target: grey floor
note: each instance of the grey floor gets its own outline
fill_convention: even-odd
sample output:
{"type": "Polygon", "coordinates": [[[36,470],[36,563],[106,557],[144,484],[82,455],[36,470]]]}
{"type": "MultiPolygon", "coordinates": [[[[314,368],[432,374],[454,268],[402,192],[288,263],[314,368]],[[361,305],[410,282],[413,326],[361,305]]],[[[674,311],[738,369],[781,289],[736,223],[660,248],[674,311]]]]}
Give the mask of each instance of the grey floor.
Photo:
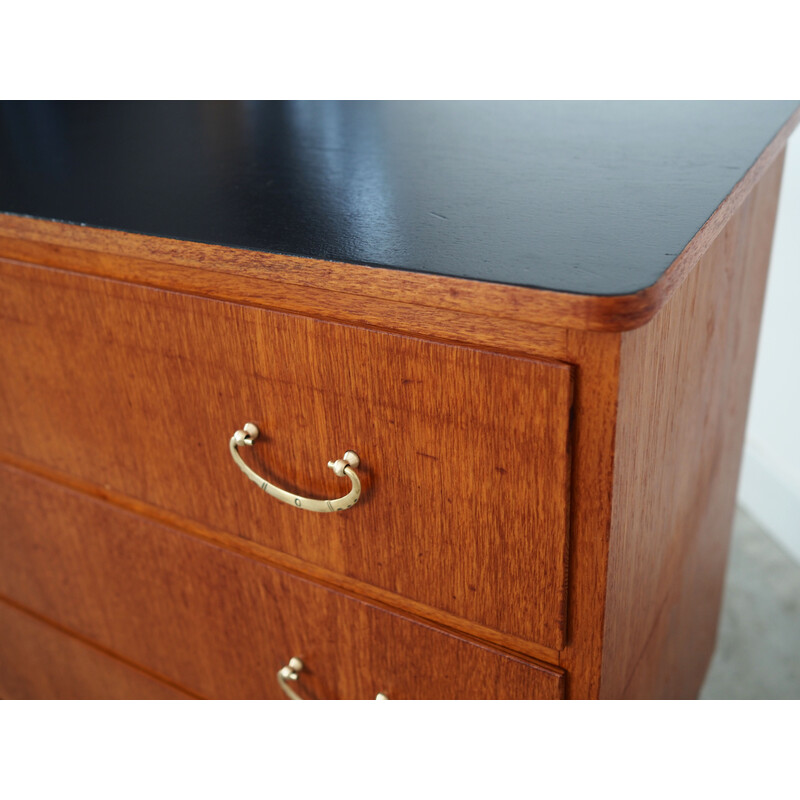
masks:
{"type": "Polygon", "coordinates": [[[777,543],[742,510],[738,510],[735,519],[731,554],[726,581],[722,613],[716,650],[699,699],[800,699],[800,565],[784,552],[777,543]]]}

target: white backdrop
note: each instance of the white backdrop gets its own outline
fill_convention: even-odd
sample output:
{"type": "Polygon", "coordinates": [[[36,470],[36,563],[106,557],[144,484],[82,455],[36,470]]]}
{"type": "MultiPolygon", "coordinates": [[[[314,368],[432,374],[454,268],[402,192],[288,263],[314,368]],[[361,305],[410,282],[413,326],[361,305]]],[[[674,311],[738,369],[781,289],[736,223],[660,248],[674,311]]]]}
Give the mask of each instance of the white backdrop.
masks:
{"type": "Polygon", "coordinates": [[[789,139],[778,211],[746,436],[745,450],[739,487],[739,503],[800,562],[800,128],[789,139]]]}

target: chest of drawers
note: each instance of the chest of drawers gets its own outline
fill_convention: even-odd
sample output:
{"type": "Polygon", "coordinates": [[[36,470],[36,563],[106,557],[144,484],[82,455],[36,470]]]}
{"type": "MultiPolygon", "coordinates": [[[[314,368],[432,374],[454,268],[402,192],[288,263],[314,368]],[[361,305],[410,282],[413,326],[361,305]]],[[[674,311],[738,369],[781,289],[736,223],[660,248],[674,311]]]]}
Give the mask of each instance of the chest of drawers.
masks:
{"type": "Polygon", "coordinates": [[[713,646],[785,139],[798,117],[791,104],[136,104],[46,105],[63,147],[38,174],[24,135],[28,106],[5,106],[7,179],[0,191],[0,430],[0,696],[411,698],[693,697],[700,687],[713,646]],[[247,422],[259,429],[251,447],[228,445],[247,422]],[[343,475],[329,469],[347,450],[359,454],[343,475]],[[266,483],[284,490],[283,501],[259,490],[266,483]],[[254,485],[236,465],[233,452],[253,471],[254,485]]]}

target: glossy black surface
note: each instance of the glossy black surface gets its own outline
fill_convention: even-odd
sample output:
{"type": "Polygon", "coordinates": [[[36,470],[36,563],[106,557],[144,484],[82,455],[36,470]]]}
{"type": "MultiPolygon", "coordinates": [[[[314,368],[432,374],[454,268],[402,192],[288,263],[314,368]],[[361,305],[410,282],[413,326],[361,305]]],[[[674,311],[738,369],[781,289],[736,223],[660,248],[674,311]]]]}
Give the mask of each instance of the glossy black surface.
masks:
{"type": "Polygon", "coordinates": [[[172,238],[588,294],[626,294],[653,284],[721,202],[796,108],[796,102],[341,103],[337,102],[147,103],[0,103],[0,211],[172,238]]]}

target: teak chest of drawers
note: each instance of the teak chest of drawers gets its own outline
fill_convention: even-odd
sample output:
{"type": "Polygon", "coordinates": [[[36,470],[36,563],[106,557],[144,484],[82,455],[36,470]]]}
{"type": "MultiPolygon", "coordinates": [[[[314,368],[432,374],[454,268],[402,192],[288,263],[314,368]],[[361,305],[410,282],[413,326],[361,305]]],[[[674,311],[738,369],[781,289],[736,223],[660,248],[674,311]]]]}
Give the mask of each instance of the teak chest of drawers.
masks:
{"type": "Polygon", "coordinates": [[[713,647],[785,140],[799,116],[793,104],[404,104],[100,104],[1,105],[0,218],[0,693],[3,697],[409,698],[672,698],[697,696],[713,647]],[[235,453],[254,472],[250,483],[232,457],[235,453]]]}

